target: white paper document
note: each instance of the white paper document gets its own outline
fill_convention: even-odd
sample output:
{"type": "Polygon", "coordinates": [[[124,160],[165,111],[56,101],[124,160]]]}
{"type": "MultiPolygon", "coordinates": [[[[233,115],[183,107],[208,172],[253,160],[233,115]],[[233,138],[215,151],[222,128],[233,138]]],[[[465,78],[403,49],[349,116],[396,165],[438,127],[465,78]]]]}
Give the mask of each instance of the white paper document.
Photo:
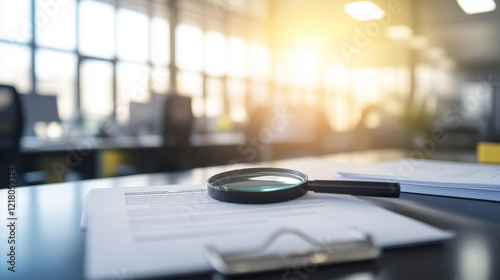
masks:
{"type": "MultiPolygon", "coordinates": [[[[270,235],[279,229],[290,228],[299,230],[312,237],[321,243],[352,240],[352,228],[362,230],[371,234],[378,245],[385,248],[433,242],[452,237],[452,233],[436,228],[346,195],[318,194],[310,193],[296,200],[281,203],[257,205],[243,205],[220,202],[208,197],[205,185],[178,185],[170,186],[104,189],[95,189],[90,192],[82,221],[86,229],[85,268],[85,278],[90,279],[112,278],[112,279],[183,275],[213,271],[203,252],[206,245],[214,245],[222,252],[241,252],[253,249],[264,243],[270,235]]],[[[280,238],[269,250],[284,253],[309,247],[305,242],[292,235],[280,238]]]]}
{"type": "Polygon", "coordinates": [[[339,179],[348,180],[384,181],[401,183],[401,192],[426,194],[478,199],[500,201],[500,165],[490,165],[471,163],[464,163],[424,160],[405,159],[395,160],[368,166],[360,166],[355,170],[351,170],[348,172],[337,172],[335,177],[339,179]]]}

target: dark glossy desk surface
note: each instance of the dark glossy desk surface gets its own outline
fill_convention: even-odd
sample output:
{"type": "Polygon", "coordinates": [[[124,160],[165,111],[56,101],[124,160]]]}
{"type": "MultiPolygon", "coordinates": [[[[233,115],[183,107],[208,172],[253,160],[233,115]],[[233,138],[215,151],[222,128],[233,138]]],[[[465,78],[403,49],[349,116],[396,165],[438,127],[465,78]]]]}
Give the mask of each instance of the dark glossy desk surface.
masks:
{"type": "MultiPolygon", "coordinates": [[[[392,210],[442,228],[455,230],[457,234],[455,238],[438,245],[432,245],[384,251],[383,256],[376,261],[323,267],[317,269],[309,267],[293,270],[286,274],[282,271],[267,274],[245,276],[239,278],[280,279],[420,279],[460,280],[465,279],[500,279],[500,203],[472,200],[409,194],[402,194],[401,199],[370,198],[366,200],[392,210]]],[[[17,231],[17,256],[16,273],[7,272],[6,255],[7,236],[6,221],[6,190],[0,190],[0,219],[2,223],[0,230],[1,253],[0,279],[83,279],[84,245],[84,234],[79,227],[81,213],[86,193],[92,188],[103,188],[192,183],[203,183],[210,175],[222,170],[238,167],[232,166],[203,168],[174,173],[145,175],[56,184],[22,188],[17,189],[18,226],[17,231]]],[[[401,151],[386,150],[343,154],[314,158],[321,160],[364,164],[403,157],[405,153],[401,151]]],[[[300,168],[313,160],[310,158],[271,163],[267,165],[300,168]]],[[[206,279],[221,278],[220,274],[191,276],[186,278],[206,279]]],[[[117,275],[117,279],[131,279],[124,275],[117,275]]],[[[471,157],[456,156],[460,159],[471,160],[471,157]]]]}

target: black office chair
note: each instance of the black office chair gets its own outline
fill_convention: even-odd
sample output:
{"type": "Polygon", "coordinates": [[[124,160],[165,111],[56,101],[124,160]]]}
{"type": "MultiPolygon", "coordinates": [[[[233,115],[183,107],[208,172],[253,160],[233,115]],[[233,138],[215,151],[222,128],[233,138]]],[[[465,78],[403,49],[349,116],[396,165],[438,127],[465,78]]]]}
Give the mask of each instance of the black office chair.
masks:
{"type": "MultiPolygon", "coordinates": [[[[162,135],[162,129],[163,113],[165,105],[166,94],[152,93],[150,101],[146,103],[130,102],[130,116],[128,124],[123,129],[126,135],[139,136],[143,134],[150,135],[162,135]]],[[[125,163],[123,162],[117,165],[112,176],[125,176],[152,172],[156,171],[158,152],[143,151],[145,152],[141,152],[141,157],[134,160],[136,162],[130,163],[131,162],[125,163]],[[154,161],[150,159],[154,157],[154,161]]]]}
{"type": "MultiPolygon", "coordinates": [[[[7,177],[7,170],[9,166],[15,166],[17,175],[17,185],[19,186],[23,184],[22,179],[22,172],[23,168],[22,163],[22,156],[20,152],[20,142],[23,130],[24,119],[23,118],[22,108],[19,95],[17,91],[14,87],[5,85],[0,85],[0,176],[5,176],[5,181],[7,177]]],[[[5,187],[5,184],[0,184],[0,188],[5,187]]]]}
{"type": "Polygon", "coordinates": [[[192,111],[191,102],[192,102],[190,97],[182,96],[175,94],[171,94],[166,98],[165,107],[163,114],[163,134],[165,138],[165,146],[176,146],[189,145],[189,138],[191,134],[194,118],[192,111]]]}
{"type": "Polygon", "coordinates": [[[191,104],[193,100],[189,97],[183,96],[176,94],[171,94],[167,96],[164,104],[163,119],[163,133],[164,143],[158,158],[156,171],[159,172],[186,169],[191,167],[191,152],[190,137],[194,121],[194,117],[191,104]]]}
{"type": "MultiPolygon", "coordinates": [[[[113,176],[121,176],[153,172],[163,172],[187,169],[192,167],[190,137],[194,119],[192,110],[190,97],[182,96],[172,93],[163,98],[163,102],[157,101],[161,105],[159,114],[155,114],[157,118],[161,121],[161,127],[160,132],[164,141],[163,146],[149,153],[149,151],[144,151],[134,164],[123,164],[117,167],[113,176]],[[150,166],[152,162],[154,166],[150,166]]],[[[139,113],[132,114],[132,110],[138,109],[139,107],[131,108],[131,123],[142,123],[139,117],[139,113]],[[133,114],[137,120],[133,120],[133,114]]]]}

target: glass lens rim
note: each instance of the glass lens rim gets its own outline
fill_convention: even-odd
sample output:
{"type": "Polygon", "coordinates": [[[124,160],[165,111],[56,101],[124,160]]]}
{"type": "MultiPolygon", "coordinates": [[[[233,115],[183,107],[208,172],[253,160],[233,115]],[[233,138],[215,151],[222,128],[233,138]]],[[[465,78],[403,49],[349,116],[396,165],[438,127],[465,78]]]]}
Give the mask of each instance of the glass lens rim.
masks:
{"type": "Polygon", "coordinates": [[[290,169],[269,167],[262,168],[248,168],[232,170],[219,173],[212,176],[207,180],[207,185],[212,188],[221,191],[230,192],[253,193],[267,193],[280,191],[297,187],[307,182],[308,178],[307,175],[298,171],[290,169]],[[278,187],[274,190],[263,191],[253,191],[249,189],[229,189],[218,186],[217,182],[221,180],[227,180],[232,177],[238,175],[242,174],[259,173],[263,172],[270,173],[275,173],[278,175],[283,175],[287,174],[296,178],[301,181],[292,186],[286,187],[278,187]]]}

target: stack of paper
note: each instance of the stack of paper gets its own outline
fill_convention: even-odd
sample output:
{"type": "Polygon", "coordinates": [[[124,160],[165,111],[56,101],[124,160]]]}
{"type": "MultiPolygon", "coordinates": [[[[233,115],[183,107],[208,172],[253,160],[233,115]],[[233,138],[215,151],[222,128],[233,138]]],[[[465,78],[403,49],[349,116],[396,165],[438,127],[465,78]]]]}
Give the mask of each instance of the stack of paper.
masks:
{"type": "Polygon", "coordinates": [[[336,178],[344,180],[386,181],[401,183],[401,192],[436,195],[487,200],[500,201],[500,165],[490,165],[470,163],[462,163],[424,160],[410,159],[400,159],[402,160],[390,161],[368,166],[359,166],[356,171],[351,170],[348,172],[337,172],[336,178]]]}
{"type": "MultiPolygon", "coordinates": [[[[319,194],[311,193],[295,200],[281,203],[258,205],[242,205],[220,202],[208,197],[205,185],[178,185],[169,186],[103,189],[94,189],[88,195],[81,224],[86,228],[85,273],[87,279],[113,278],[118,279],[130,279],[142,277],[170,276],[209,272],[213,270],[203,253],[205,246],[214,245],[222,252],[243,252],[251,250],[261,245],[278,229],[291,228],[298,230],[313,238],[320,244],[353,240],[352,228],[370,233],[378,245],[383,248],[405,246],[439,241],[451,237],[452,233],[436,228],[346,195],[319,194]]],[[[310,245],[291,235],[282,237],[269,250],[279,253],[287,254],[306,249],[310,245]]]]}

